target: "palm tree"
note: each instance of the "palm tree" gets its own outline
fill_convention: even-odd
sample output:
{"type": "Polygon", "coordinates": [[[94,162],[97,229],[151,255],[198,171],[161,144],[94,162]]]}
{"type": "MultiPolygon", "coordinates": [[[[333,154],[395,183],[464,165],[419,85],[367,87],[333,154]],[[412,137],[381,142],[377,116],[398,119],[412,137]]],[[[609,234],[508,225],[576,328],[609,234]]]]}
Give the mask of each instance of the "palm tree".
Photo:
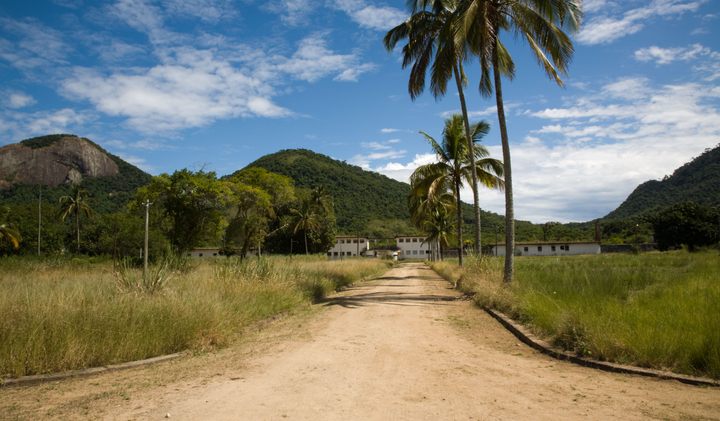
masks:
{"type": "Polygon", "coordinates": [[[512,79],[515,67],[512,58],[500,39],[501,30],[512,31],[517,35],[526,40],[537,60],[551,79],[562,86],[559,74],[565,74],[574,50],[571,40],[562,28],[575,31],[579,28],[581,16],[580,0],[463,0],[456,11],[457,29],[455,39],[456,44],[468,46],[473,53],[479,57],[481,72],[480,92],[488,97],[494,88],[502,145],[505,182],[506,220],[506,247],[504,273],[503,278],[506,283],[511,282],[513,277],[514,228],[514,212],[511,161],[502,90],[501,75],[512,79]],[[493,71],[492,83],[490,79],[490,67],[493,71]]]}
{"type": "Polygon", "coordinates": [[[61,218],[64,222],[70,215],[73,215],[75,219],[77,242],[77,252],[80,253],[80,215],[84,213],[86,217],[90,217],[93,211],[87,203],[87,192],[78,186],[74,186],[70,195],[62,196],[59,200],[61,207],[61,218]]]}
{"type": "Polygon", "coordinates": [[[423,229],[428,235],[424,242],[438,244],[439,254],[439,259],[443,261],[443,249],[448,246],[448,238],[451,236],[454,225],[451,217],[454,204],[451,202],[445,202],[441,200],[437,202],[426,216],[422,225],[423,229]]]}
{"type": "Polygon", "coordinates": [[[291,213],[294,218],[293,227],[293,234],[297,234],[301,230],[304,236],[305,254],[309,254],[307,234],[309,230],[315,230],[319,228],[320,224],[317,217],[317,209],[312,199],[306,198],[301,201],[299,206],[290,210],[291,213]]]}
{"type": "Polygon", "coordinates": [[[14,249],[18,250],[21,240],[22,240],[19,232],[9,226],[9,224],[4,223],[0,225],[0,242],[4,241],[8,241],[12,245],[14,249]]]}
{"type": "MultiPolygon", "coordinates": [[[[403,58],[402,69],[412,64],[408,85],[408,90],[412,101],[424,91],[427,68],[433,60],[431,76],[431,90],[435,98],[443,96],[446,92],[448,79],[454,78],[458,92],[465,129],[467,149],[472,149],[471,130],[463,87],[466,81],[462,64],[466,56],[464,46],[455,42],[456,29],[454,15],[460,2],[459,0],[408,0],[412,14],[409,19],[389,31],[384,38],[384,45],[388,51],[392,51],[400,40],[407,39],[407,44],[402,48],[403,58]]],[[[478,183],[478,176],[475,169],[474,156],[470,154],[471,186],[473,193],[473,204],[475,216],[475,244],[480,245],[480,213],[478,183]]]]}
{"type": "Polygon", "coordinates": [[[411,176],[411,189],[416,191],[415,196],[425,195],[432,200],[449,191],[455,199],[455,208],[457,220],[456,225],[459,256],[459,264],[463,266],[462,213],[460,191],[463,184],[471,178],[471,172],[474,167],[479,182],[491,188],[502,188],[503,182],[499,177],[503,174],[502,163],[496,159],[490,158],[487,149],[477,143],[489,131],[489,126],[485,121],[473,125],[471,134],[473,154],[464,141],[466,137],[462,117],[457,114],[446,120],[441,144],[425,132],[421,132],[433,149],[439,161],[418,167],[411,176]],[[474,166],[470,161],[471,155],[474,159],[474,166]]]}

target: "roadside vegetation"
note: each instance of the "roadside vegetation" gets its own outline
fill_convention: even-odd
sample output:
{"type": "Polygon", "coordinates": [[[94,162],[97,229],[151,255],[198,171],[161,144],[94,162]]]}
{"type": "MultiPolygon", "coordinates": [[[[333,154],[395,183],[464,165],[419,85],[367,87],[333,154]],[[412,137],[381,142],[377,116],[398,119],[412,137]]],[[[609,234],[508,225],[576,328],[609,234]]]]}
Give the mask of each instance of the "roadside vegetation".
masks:
{"type": "Polygon", "coordinates": [[[243,329],[254,323],[277,315],[306,310],[311,302],[320,300],[330,292],[366,277],[377,275],[387,269],[388,261],[364,260],[327,261],[324,257],[296,257],[251,259],[223,258],[209,261],[186,262],[163,272],[167,277],[162,289],[149,293],[126,287],[112,262],[105,258],[40,259],[7,257],[0,260],[0,378],[64,371],[141,359],[185,350],[200,351],[226,346],[242,336],[243,329]]]}
{"type": "Polygon", "coordinates": [[[517,262],[517,282],[509,286],[502,284],[502,258],[468,259],[465,270],[450,262],[433,262],[433,268],[450,282],[460,281],[460,288],[474,296],[479,305],[500,310],[528,326],[536,333],[562,348],[593,358],[720,379],[720,284],[718,280],[720,261],[717,251],[696,252],[676,251],[636,255],[607,255],[548,257],[518,257],[517,262]]]}

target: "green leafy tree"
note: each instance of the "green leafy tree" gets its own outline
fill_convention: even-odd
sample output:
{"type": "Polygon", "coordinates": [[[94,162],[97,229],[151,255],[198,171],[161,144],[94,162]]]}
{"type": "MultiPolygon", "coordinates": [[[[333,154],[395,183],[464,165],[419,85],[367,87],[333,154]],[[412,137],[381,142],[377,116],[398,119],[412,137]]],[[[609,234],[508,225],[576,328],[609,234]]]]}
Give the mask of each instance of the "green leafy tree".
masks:
{"type": "Polygon", "coordinates": [[[649,219],[654,232],[654,236],[659,248],[665,250],[683,245],[687,246],[690,251],[694,251],[699,247],[712,245],[720,241],[720,210],[692,202],[683,202],[669,207],[649,219]]]}
{"type": "Polygon", "coordinates": [[[77,247],[77,251],[79,254],[81,245],[80,240],[80,217],[82,213],[88,218],[92,215],[92,210],[87,202],[87,192],[78,186],[74,186],[70,195],[60,197],[59,201],[61,208],[61,218],[64,222],[68,217],[73,216],[75,220],[77,247]]]}
{"type": "Polygon", "coordinates": [[[227,184],[218,180],[214,172],[199,171],[195,172],[184,169],[175,172],[171,175],[165,174],[154,177],[150,184],[139,189],[134,206],[138,207],[146,200],[150,200],[153,204],[153,208],[161,208],[163,216],[168,220],[166,227],[168,237],[173,248],[182,254],[203,243],[212,244],[219,244],[225,225],[224,211],[227,207],[227,200],[231,195],[227,184]]]}
{"type": "Polygon", "coordinates": [[[513,277],[513,255],[515,236],[511,159],[502,88],[502,75],[512,79],[515,71],[515,65],[508,51],[501,40],[500,35],[503,31],[511,31],[527,42],[532,52],[549,77],[562,87],[562,81],[559,75],[566,73],[574,50],[571,40],[563,30],[575,31],[579,28],[581,13],[579,0],[463,0],[456,11],[457,31],[454,37],[455,42],[468,46],[473,53],[479,57],[481,74],[480,91],[483,95],[490,95],[494,88],[503,154],[506,210],[505,239],[506,247],[504,273],[504,282],[511,282],[513,277]],[[492,68],[492,80],[490,74],[492,68]]]}
{"type": "MultiPolygon", "coordinates": [[[[466,77],[463,68],[463,62],[467,56],[464,44],[455,42],[456,25],[455,16],[460,0],[412,0],[408,2],[412,14],[409,19],[390,30],[384,38],[384,45],[388,51],[392,51],[401,40],[408,40],[402,49],[403,57],[402,68],[412,65],[408,85],[409,94],[413,100],[424,91],[427,67],[432,63],[431,78],[431,92],[437,98],[445,95],[448,81],[454,78],[460,103],[466,144],[468,150],[472,149],[473,141],[464,91],[466,77]]],[[[469,157],[471,178],[470,183],[473,194],[473,207],[475,219],[474,236],[474,243],[478,245],[477,252],[480,253],[481,235],[481,220],[478,185],[479,179],[472,153],[469,157]]]]}
{"type": "Polygon", "coordinates": [[[274,217],[273,205],[270,194],[262,189],[238,182],[234,182],[229,184],[232,194],[230,199],[232,216],[226,229],[225,240],[225,248],[228,255],[237,253],[243,260],[252,246],[261,247],[268,232],[269,221],[274,217]]]}
{"type": "Polygon", "coordinates": [[[411,176],[411,190],[423,192],[415,195],[427,195],[431,200],[444,193],[450,191],[455,200],[457,242],[459,253],[459,265],[463,265],[463,251],[462,229],[463,219],[460,192],[465,182],[471,182],[471,176],[473,164],[478,181],[490,188],[501,188],[503,183],[500,177],[503,172],[502,163],[496,159],[490,158],[488,150],[478,143],[490,128],[486,122],[475,123],[471,128],[471,136],[473,148],[472,153],[465,142],[464,126],[461,116],[457,114],[446,120],[441,144],[428,134],[421,132],[429,143],[438,158],[438,162],[425,165],[418,167],[411,176]],[[470,156],[474,157],[471,164],[470,156]]]}

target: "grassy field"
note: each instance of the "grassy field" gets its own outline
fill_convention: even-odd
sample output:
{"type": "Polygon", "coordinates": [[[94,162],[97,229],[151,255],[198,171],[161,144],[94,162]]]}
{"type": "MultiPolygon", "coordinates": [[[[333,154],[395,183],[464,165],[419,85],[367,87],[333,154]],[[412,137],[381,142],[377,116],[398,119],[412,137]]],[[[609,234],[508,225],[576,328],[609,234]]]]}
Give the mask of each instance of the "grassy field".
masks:
{"type": "Polygon", "coordinates": [[[504,288],[501,281],[502,263],[501,258],[470,259],[464,270],[449,262],[435,263],[434,268],[449,281],[461,277],[463,290],[475,292],[478,304],[495,308],[505,312],[564,349],[599,359],[669,370],[682,373],[720,378],[720,257],[717,251],[690,253],[680,251],[661,253],[551,257],[520,257],[516,259],[516,283],[504,288]]]}
{"type": "Polygon", "coordinates": [[[300,310],[338,288],[363,278],[379,274],[387,269],[389,263],[378,260],[362,260],[328,261],[324,258],[278,258],[239,260],[228,259],[194,262],[182,272],[174,273],[160,292],[150,294],[120,288],[112,262],[104,260],[82,259],[45,261],[26,258],[0,258],[0,378],[62,371],[134,360],[186,350],[204,350],[223,346],[238,338],[245,326],[274,315],[300,310]]]}

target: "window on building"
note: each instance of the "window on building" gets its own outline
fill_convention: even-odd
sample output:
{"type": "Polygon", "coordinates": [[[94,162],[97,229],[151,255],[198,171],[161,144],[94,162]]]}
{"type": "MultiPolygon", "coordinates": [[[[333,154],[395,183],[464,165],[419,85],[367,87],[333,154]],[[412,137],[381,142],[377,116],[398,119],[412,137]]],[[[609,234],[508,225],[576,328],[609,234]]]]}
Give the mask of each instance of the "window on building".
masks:
{"type": "Polygon", "coordinates": [[[537,249],[538,252],[542,252],[542,246],[538,246],[537,249]]]}
{"type": "Polygon", "coordinates": [[[551,246],[551,251],[555,252],[556,250],[556,246],[554,245],[551,246]]]}
{"type": "Polygon", "coordinates": [[[418,242],[418,239],[417,238],[413,238],[412,241],[414,242],[418,242]]]}
{"type": "Polygon", "coordinates": [[[405,242],[404,241],[404,239],[400,238],[398,241],[401,243],[405,242]]]}
{"type": "Polygon", "coordinates": [[[199,253],[198,256],[199,257],[203,257],[203,253],[199,253]]]}
{"type": "Polygon", "coordinates": [[[565,245],[565,250],[568,251],[570,250],[570,245],[565,244],[567,245],[565,245]]]}
{"type": "Polygon", "coordinates": [[[524,251],[527,252],[529,251],[529,247],[524,247],[524,251]]]}
{"type": "Polygon", "coordinates": [[[332,252],[327,252],[327,256],[330,257],[332,256],[332,252]]]}
{"type": "Polygon", "coordinates": [[[217,253],[213,253],[213,256],[217,256],[217,253]]]}
{"type": "Polygon", "coordinates": [[[354,243],[352,244],[356,244],[359,242],[357,241],[359,240],[355,239],[351,241],[354,243]]]}
{"type": "Polygon", "coordinates": [[[338,256],[338,252],[333,252],[333,256],[338,256]]]}

